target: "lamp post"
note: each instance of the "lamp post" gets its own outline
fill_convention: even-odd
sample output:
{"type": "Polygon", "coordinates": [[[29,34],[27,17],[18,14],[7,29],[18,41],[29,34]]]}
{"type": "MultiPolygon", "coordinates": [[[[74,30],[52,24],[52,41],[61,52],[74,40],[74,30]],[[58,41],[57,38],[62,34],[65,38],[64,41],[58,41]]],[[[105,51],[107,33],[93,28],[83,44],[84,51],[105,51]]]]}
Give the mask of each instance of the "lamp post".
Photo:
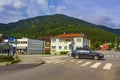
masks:
{"type": "Polygon", "coordinates": [[[15,39],[15,44],[16,48],[15,53],[17,56],[17,39],[15,39]]]}
{"type": "Polygon", "coordinates": [[[117,49],[117,35],[115,38],[115,49],[117,49]]]}

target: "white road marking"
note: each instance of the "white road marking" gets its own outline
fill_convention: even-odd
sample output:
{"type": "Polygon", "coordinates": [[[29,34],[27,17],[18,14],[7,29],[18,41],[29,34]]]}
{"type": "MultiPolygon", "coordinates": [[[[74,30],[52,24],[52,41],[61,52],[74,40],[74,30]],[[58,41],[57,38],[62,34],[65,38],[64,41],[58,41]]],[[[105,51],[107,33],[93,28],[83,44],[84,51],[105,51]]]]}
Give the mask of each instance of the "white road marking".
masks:
{"type": "Polygon", "coordinates": [[[110,55],[106,55],[106,57],[110,57],[110,55]]]}
{"type": "Polygon", "coordinates": [[[90,67],[92,68],[96,68],[102,64],[99,62],[98,62],[96,63],[95,64],[90,67]]]}
{"type": "Polygon", "coordinates": [[[55,61],[53,61],[46,61],[46,63],[51,63],[55,61]]]}
{"type": "Polygon", "coordinates": [[[108,63],[102,68],[104,69],[108,69],[108,70],[112,67],[112,63],[108,63]]]}
{"type": "Polygon", "coordinates": [[[78,61],[76,64],[82,63],[84,61],[78,61]]]}
{"type": "Polygon", "coordinates": [[[67,60],[60,60],[62,61],[56,61],[52,63],[55,64],[66,62],[65,61],[67,60]]]}
{"type": "Polygon", "coordinates": [[[50,63],[58,61],[60,61],[60,59],[56,59],[58,60],[52,60],[52,61],[50,60],[46,60],[46,63],[50,63]]]}
{"type": "Polygon", "coordinates": [[[60,59],[56,59],[58,60],[54,60],[56,61],[60,61],[60,59]]]}
{"type": "Polygon", "coordinates": [[[75,60],[71,60],[71,62],[75,62],[75,60]]]}
{"type": "Polygon", "coordinates": [[[114,57],[114,55],[111,55],[111,57],[114,57]]]}
{"type": "Polygon", "coordinates": [[[82,66],[86,66],[92,62],[87,62],[82,64],[80,65],[82,66]]]}
{"type": "Polygon", "coordinates": [[[119,57],[119,55],[116,55],[116,57],[119,57]]]}

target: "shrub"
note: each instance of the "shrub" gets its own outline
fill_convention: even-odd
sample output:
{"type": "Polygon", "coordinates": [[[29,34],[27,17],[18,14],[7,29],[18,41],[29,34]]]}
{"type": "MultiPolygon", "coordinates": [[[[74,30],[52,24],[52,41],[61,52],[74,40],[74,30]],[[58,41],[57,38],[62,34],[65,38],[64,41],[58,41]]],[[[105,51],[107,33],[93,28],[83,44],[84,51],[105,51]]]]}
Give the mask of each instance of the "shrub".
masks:
{"type": "Polygon", "coordinates": [[[48,52],[45,52],[45,54],[51,54],[50,51],[46,51],[48,52]]]}
{"type": "Polygon", "coordinates": [[[14,60],[14,58],[10,55],[0,55],[0,62],[5,62],[14,60]]]}
{"type": "Polygon", "coordinates": [[[67,51],[62,51],[61,50],[60,55],[65,55],[69,52],[67,51]]]}
{"type": "Polygon", "coordinates": [[[12,64],[20,62],[20,59],[15,59],[11,61],[11,65],[12,64]]]}
{"type": "Polygon", "coordinates": [[[44,54],[51,54],[50,51],[46,51],[48,52],[41,53],[44,54]]]}

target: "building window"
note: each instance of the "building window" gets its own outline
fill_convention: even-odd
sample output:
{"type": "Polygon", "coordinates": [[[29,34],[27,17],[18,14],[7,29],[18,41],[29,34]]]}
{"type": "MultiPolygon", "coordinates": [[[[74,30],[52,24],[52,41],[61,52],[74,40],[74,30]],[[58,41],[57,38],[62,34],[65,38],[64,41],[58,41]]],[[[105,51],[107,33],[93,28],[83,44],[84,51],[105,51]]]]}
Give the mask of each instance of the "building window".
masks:
{"type": "Polygon", "coordinates": [[[20,44],[20,41],[17,41],[17,44],[20,44]]]}
{"type": "Polygon", "coordinates": [[[27,41],[21,41],[21,44],[27,44],[27,41]]]}
{"type": "Polygon", "coordinates": [[[56,39],[53,38],[52,41],[54,44],[56,41],[56,39]]]}
{"type": "Polygon", "coordinates": [[[62,42],[63,40],[64,39],[59,39],[59,42],[62,42]]]}
{"type": "Polygon", "coordinates": [[[77,39],[77,42],[81,42],[81,39],[77,39]]]}
{"type": "Polygon", "coordinates": [[[56,49],[56,46],[52,46],[52,49],[56,49]]]}
{"type": "Polygon", "coordinates": [[[71,44],[70,46],[69,44],[69,50],[73,49],[72,48],[71,44]]]}
{"type": "Polygon", "coordinates": [[[62,49],[62,46],[59,46],[59,49],[62,49]]]}
{"type": "Polygon", "coordinates": [[[64,46],[65,51],[67,48],[67,46],[64,46]]]}
{"type": "Polygon", "coordinates": [[[50,42],[47,42],[47,44],[50,44],[50,42]]]}

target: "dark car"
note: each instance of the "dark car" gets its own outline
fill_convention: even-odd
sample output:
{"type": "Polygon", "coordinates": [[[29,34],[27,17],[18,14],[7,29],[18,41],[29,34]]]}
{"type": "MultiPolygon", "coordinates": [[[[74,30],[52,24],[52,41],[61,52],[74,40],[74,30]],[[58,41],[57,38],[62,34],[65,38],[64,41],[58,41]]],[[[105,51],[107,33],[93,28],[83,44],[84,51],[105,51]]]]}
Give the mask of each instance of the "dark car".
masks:
{"type": "Polygon", "coordinates": [[[80,58],[78,59],[83,58],[87,58],[97,60],[104,59],[104,55],[100,53],[89,50],[91,49],[85,48],[78,48],[80,49],[73,50],[71,56],[74,58],[80,58]]]}

